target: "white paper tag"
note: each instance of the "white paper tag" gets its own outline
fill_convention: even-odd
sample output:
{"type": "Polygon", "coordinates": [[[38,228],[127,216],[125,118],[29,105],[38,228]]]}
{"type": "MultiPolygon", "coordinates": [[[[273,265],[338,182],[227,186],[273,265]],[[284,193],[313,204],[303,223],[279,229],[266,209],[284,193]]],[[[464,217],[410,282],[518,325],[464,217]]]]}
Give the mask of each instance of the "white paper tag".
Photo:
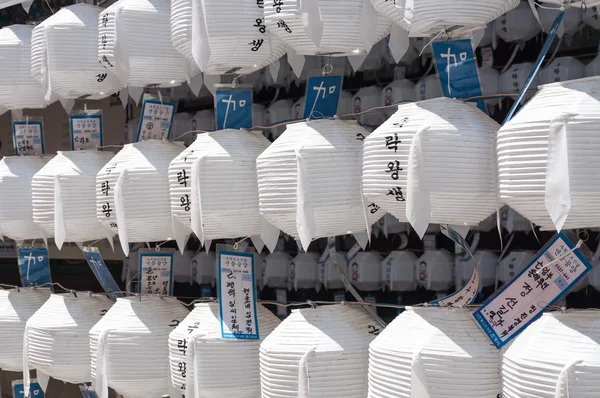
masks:
{"type": "Polygon", "coordinates": [[[139,273],[140,277],[140,293],[147,294],[172,295],[173,269],[173,253],[145,253],[141,252],[139,261],[140,265],[139,273]]]}
{"type": "Polygon", "coordinates": [[[170,138],[173,120],[176,104],[173,102],[167,102],[152,100],[144,100],[142,107],[142,114],[140,118],[140,123],[137,138],[137,142],[153,139],[161,140],[170,138]]]}
{"type": "Polygon", "coordinates": [[[16,155],[37,155],[44,154],[43,126],[42,121],[13,121],[13,139],[16,155]]]}
{"type": "Polygon", "coordinates": [[[102,134],[103,134],[102,119],[102,114],[88,114],[86,115],[70,115],[71,145],[72,150],[96,149],[102,147],[103,143],[102,134]]]}
{"type": "Polygon", "coordinates": [[[493,53],[493,49],[490,47],[485,47],[481,49],[482,65],[482,67],[493,67],[494,60],[493,53]]]}

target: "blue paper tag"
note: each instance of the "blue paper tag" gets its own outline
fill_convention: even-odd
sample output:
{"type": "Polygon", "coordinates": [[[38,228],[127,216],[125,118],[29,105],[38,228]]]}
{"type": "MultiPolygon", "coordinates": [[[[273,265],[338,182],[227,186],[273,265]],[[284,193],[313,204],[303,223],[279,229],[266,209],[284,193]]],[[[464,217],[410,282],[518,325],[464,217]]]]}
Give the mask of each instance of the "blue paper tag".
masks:
{"type": "MultiPolygon", "coordinates": [[[[45,395],[41,387],[37,381],[33,381],[36,379],[32,379],[30,383],[30,392],[29,397],[34,398],[44,398],[45,395]]],[[[24,391],[24,387],[23,380],[16,380],[12,382],[12,386],[13,398],[25,398],[24,391]]]]}
{"type": "MultiPolygon", "coordinates": [[[[118,292],[121,290],[108,269],[97,247],[83,247],[83,253],[86,260],[97,279],[106,293],[111,293],[118,292]]],[[[115,301],[117,297],[124,297],[120,292],[110,296],[115,301]]]]}
{"type": "Polygon", "coordinates": [[[70,118],[71,142],[72,150],[89,149],[94,149],[102,147],[103,143],[103,134],[102,115],[98,114],[92,115],[71,115],[70,118]]]}
{"type": "Polygon", "coordinates": [[[208,298],[212,297],[212,289],[210,285],[201,285],[201,297],[204,298],[208,298]]]}
{"type": "Polygon", "coordinates": [[[13,124],[13,141],[16,155],[37,155],[44,154],[44,150],[43,123],[40,121],[15,121],[13,124]]]}
{"type": "Polygon", "coordinates": [[[216,90],[215,101],[217,124],[217,130],[228,129],[248,129],[252,128],[252,90],[216,90]]]}
{"type": "Polygon", "coordinates": [[[341,75],[327,75],[325,76],[317,76],[309,77],[307,84],[306,99],[305,105],[304,118],[313,119],[321,119],[335,116],[337,113],[338,105],[341,92],[343,79],[341,75]]]}
{"type": "Polygon", "coordinates": [[[173,281],[173,253],[147,253],[141,252],[139,255],[139,293],[148,294],[172,295],[173,281]]]}
{"type": "Polygon", "coordinates": [[[48,254],[48,250],[45,248],[20,248],[18,251],[18,261],[19,269],[23,286],[38,286],[51,283],[50,268],[48,254]]]}
{"type": "MultiPolygon", "coordinates": [[[[433,42],[432,47],[440,81],[444,96],[451,98],[468,98],[482,95],[481,87],[478,74],[477,63],[471,40],[470,39],[454,40],[433,42]]],[[[484,113],[486,111],[483,100],[477,100],[477,105],[484,113]]]]}
{"type": "Polygon", "coordinates": [[[83,398],[98,398],[98,397],[95,391],[93,391],[85,389],[85,387],[80,387],[80,390],[83,398]]]}

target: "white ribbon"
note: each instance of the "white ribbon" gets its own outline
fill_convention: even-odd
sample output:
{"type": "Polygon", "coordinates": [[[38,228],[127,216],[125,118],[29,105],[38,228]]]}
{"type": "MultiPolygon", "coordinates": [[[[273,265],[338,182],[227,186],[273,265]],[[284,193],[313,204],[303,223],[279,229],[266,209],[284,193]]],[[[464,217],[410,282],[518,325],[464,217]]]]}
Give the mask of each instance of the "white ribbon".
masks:
{"type": "Polygon", "coordinates": [[[126,84],[129,80],[130,67],[129,60],[129,53],[127,43],[126,29],[123,22],[121,20],[123,9],[119,7],[115,11],[114,17],[115,21],[114,44],[115,58],[113,62],[115,62],[116,72],[117,75],[122,82],[126,84]]]}
{"type": "Polygon", "coordinates": [[[298,175],[297,182],[297,203],[296,226],[302,247],[306,252],[316,232],[316,229],[311,192],[310,187],[308,172],[304,163],[304,159],[298,149],[296,149],[297,171],[298,175]]]}
{"type": "Polygon", "coordinates": [[[554,398],[563,398],[563,394],[561,392],[562,385],[566,382],[565,390],[566,392],[566,397],[568,398],[570,397],[568,381],[568,374],[571,369],[575,366],[580,364],[584,361],[582,360],[575,359],[566,364],[561,371],[556,384],[554,398]]]}
{"type": "Polygon", "coordinates": [[[63,245],[66,238],[66,228],[64,216],[64,212],[61,194],[60,183],[60,175],[54,175],[54,224],[55,228],[54,232],[55,236],[55,242],[59,250],[61,249],[63,245]]]}
{"type": "Polygon", "coordinates": [[[198,180],[197,174],[199,165],[198,164],[199,159],[192,164],[191,173],[192,173],[191,184],[191,224],[192,230],[196,235],[201,243],[201,245],[204,241],[202,218],[201,203],[201,197],[198,180]]]}
{"type": "Polygon", "coordinates": [[[124,182],[127,177],[127,170],[123,170],[120,175],[114,188],[114,199],[115,211],[116,215],[119,238],[123,251],[126,257],[129,255],[129,245],[127,231],[125,214],[124,207],[125,206],[123,196],[123,186],[124,182]]]}
{"type": "Polygon", "coordinates": [[[204,3],[204,0],[192,0],[192,51],[193,59],[202,71],[208,66],[211,54],[211,50],[209,44],[209,37],[205,19],[206,15],[204,3]]]}
{"type": "Polygon", "coordinates": [[[98,342],[96,354],[96,375],[95,380],[93,380],[92,386],[93,390],[98,394],[98,398],[108,398],[108,382],[106,362],[105,358],[106,354],[105,352],[106,348],[108,335],[110,331],[109,329],[105,329],[100,332],[98,338],[98,342]]]}
{"type": "Polygon", "coordinates": [[[323,22],[318,0],[300,0],[300,5],[299,9],[302,14],[303,25],[306,33],[310,40],[318,47],[320,46],[323,30],[323,22]]]}
{"type": "Polygon", "coordinates": [[[29,397],[30,386],[30,382],[29,357],[29,346],[28,341],[29,329],[29,325],[26,325],[23,337],[23,377],[24,393],[24,397],[29,397]]]}
{"type": "Polygon", "coordinates": [[[308,356],[317,349],[315,345],[306,351],[301,358],[299,363],[298,378],[298,398],[310,398],[310,381],[308,365],[308,356]]]}
{"type": "Polygon", "coordinates": [[[424,155],[422,149],[421,139],[423,135],[430,128],[429,124],[421,127],[413,137],[409,153],[408,168],[406,217],[421,239],[422,239],[430,222],[431,214],[431,204],[430,195],[427,182],[424,155]]]}

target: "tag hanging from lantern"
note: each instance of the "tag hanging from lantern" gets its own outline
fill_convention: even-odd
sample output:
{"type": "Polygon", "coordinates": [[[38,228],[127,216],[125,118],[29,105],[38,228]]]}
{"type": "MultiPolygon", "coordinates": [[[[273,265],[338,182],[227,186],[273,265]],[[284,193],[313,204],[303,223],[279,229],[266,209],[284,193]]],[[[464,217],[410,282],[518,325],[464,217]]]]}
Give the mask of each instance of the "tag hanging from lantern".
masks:
{"type": "Polygon", "coordinates": [[[121,290],[108,269],[97,247],[84,247],[82,250],[85,258],[92,271],[105,292],[110,293],[110,297],[114,302],[117,297],[123,297],[122,293],[117,293],[121,290]]]}
{"type": "Polygon", "coordinates": [[[172,295],[173,285],[173,249],[167,249],[163,251],[154,253],[146,252],[139,252],[139,269],[140,281],[139,292],[143,294],[157,294],[165,296],[172,295]]]}
{"type": "Polygon", "coordinates": [[[13,132],[13,140],[16,155],[39,155],[44,154],[44,146],[43,123],[42,118],[32,118],[27,116],[22,120],[14,121],[12,122],[13,132]]]}
{"type": "Polygon", "coordinates": [[[215,105],[217,126],[217,130],[230,129],[251,129],[253,124],[252,99],[252,87],[248,85],[236,85],[216,84],[215,105]]]}
{"type": "Polygon", "coordinates": [[[74,112],[70,117],[71,149],[76,150],[95,149],[102,150],[103,142],[103,133],[102,110],[87,110],[74,112]]]}
{"type": "MultiPolygon", "coordinates": [[[[31,379],[28,390],[28,397],[43,398],[46,396],[42,387],[38,381],[38,379],[31,379]]],[[[23,380],[15,380],[11,382],[13,398],[20,398],[25,397],[25,388],[23,380]]]]}
{"type": "Polygon", "coordinates": [[[308,78],[305,101],[304,114],[304,119],[321,119],[336,116],[343,82],[343,71],[336,71],[336,74],[326,74],[325,69],[308,78]]]}
{"type": "Polygon", "coordinates": [[[144,94],[140,122],[136,142],[144,141],[152,139],[156,139],[161,140],[170,138],[173,123],[173,119],[176,112],[177,103],[170,101],[167,97],[163,97],[160,93],[157,97],[149,94],[144,94]]]}
{"type": "Polygon", "coordinates": [[[17,249],[18,257],[18,263],[21,280],[23,286],[39,286],[51,283],[50,266],[48,255],[48,250],[45,248],[24,248],[22,247],[17,249]]]}

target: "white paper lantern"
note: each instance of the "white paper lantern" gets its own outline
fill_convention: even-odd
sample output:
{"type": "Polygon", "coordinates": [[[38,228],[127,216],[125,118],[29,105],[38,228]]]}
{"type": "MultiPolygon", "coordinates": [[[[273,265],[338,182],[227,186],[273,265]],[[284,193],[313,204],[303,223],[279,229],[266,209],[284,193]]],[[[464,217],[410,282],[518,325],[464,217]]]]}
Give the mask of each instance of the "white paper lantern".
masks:
{"type": "Polygon", "coordinates": [[[412,37],[434,36],[447,29],[453,28],[452,33],[462,33],[483,27],[503,14],[514,8],[519,4],[519,0],[497,0],[487,1],[484,6],[476,0],[462,0],[459,4],[451,0],[422,0],[410,5],[403,1],[371,0],[376,10],[380,13],[390,18],[397,24],[409,32],[412,37]],[[458,26],[458,31],[454,32],[458,26]]]}
{"type": "Polygon", "coordinates": [[[359,252],[354,258],[349,261],[347,275],[351,282],[358,290],[365,291],[373,291],[380,290],[382,278],[381,266],[382,258],[377,252],[359,252]]]}
{"type": "Polygon", "coordinates": [[[597,6],[593,6],[595,7],[586,7],[586,12],[582,13],[582,21],[587,25],[595,29],[600,29],[600,16],[599,11],[597,6]]]}
{"type": "Polygon", "coordinates": [[[265,114],[266,108],[265,106],[261,104],[253,103],[252,106],[252,125],[255,126],[265,126],[265,114]]]}
{"type": "Polygon", "coordinates": [[[23,370],[23,335],[25,331],[27,321],[48,299],[50,295],[50,289],[30,288],[14,288],[16,289],[0,290],[0,368],[4,371],[19,372],[23,370]]]}
{"type": "Polygon", "coordinates": [[[496,398],[501,390],[500,368],[501,364],[501,353],[490,342],[488,338],[479,328],[468,309],[427,308],[409,307],[392,322],[383,331],[371,344],[369,350],[369,398],[424,397],[436,398],[449,397],[463,397],[496,398]]]}
{"type": "Polygon", "coordinates": [[[342,91],[340,95],[337,111],[338,116],[350,115],[353,111],[353,97],[352,93],[348,91],[342,91]]]}
{"type": "Polygon", "coordinates": [[[522,331],[504,353],[502,365],[502,376],[503,382],[502,397],[519,398],[532,395],[532,390],[538,398],[593,397],[600,389],[600,361],[598,356],[600,333],[598,311],[576,311],[564,313],[544,313],[542,317],[522,331]]]}
{"type": "Polygon", "coordinates": [[[382,262],[383,284],[388,287],[390,291],[412,291],[416,290],[416,279],[415,274],[418,262],[417,256],[414,253],[406,251],[392,251],[382,262]]]}
{"type": "Polygon", "coordinates": [[[600,222],[600,215],[596,209],[597,200],[595,174],[586,170],[594,167],[600,147],[600,143],[595,138],[595,119],[600,113],[600,77],[593,77],[542,86],[534,98],[528,102],[514,118],[503,126],[498,133],[497,151],[498,155],[500,194],[501,200],[537,225],[550,229],[596,227],[600,222]]]}
{"type": "Polygon", "coordinates": [[[368,135],[367,131],[354,122],[337,120],[319,120],[289,124],[285,132],[257,158],[257,166],[260,212],[270,223],[298,240],[306,251],[312,239],[349,234],[358,234],[361,242],[366,245],[365,229],[380,217],[379,207],[374,203],[364,203],[360,187],[360,165],[362,153],[362,139],[368,135]]]}
{"type": "Polygon", "coordinates": [[[479,48],[481,48],[489,46],[495,43],[495,35],[496,35],[494,27],[494,22],[491,22],[487,24],[482,37],[477,46],[479,48]]]}
{"type": "Polygon", "coordinates": [[[47,234],[39,224],[35,223],[33,218],[32,189],[31,183],[33,176],[53,157],[49,156],[4,156],[0,162],[0,234],[4,235],[17,241],[46,238],[47,234]]]}
{"type": "MultiPolygon", "coordinates": [[[[290,100],[277,100],[267,108],[264,113],[264,127],[293,119],[293,102],[290,100]]],[[[285,130],[287,126],[284,125],[278,126],[265,131],[266,135],[268,131],[268,136],[273,140],[279,137],[285,130]]]]}
{"type": "Polygon", "coordinates": [[[192,259],[194,256],[194,252],[190,250],[186,250],[182,253],[175,252],[173,256],[173,278],[175,282],[184,283],[188,283],[192,284],[194,279],[195,279],[196,275],[193,275],[192,264],[192,259]]]}
{"type": "Polygon", "coordinates": [[[427,100],[444,96],[441,85],[440,81],[439,76],[434,74],[435,75],[430,75],[420,80],[416,83],[414,88],[417,101],[427,100]]]}
{"type": "Polygon", "coordinates": [[[474,106],[459,100],[441,98],[428,101],[400,105],[397,112],[365,140],[363,164],[363,192],[365,196],[402,221],[408,221],[422,238],[429,223],[465,225],[477,225],[496,210],[496,172],[494,144],[498,124],[474,106]]]}
{"type": "Polygon", "coordinates": [[[97,322],[89,332],[88,340],[91,354],[91,371],[94,389],[100,398],[108,398],[108,386],[121,395],[133,398],[159,397],[174,392],[170,379],[168,338],[170,332],[189,315],[189,311],[174,297],[140,296],[137,297],[118,298],[114,305],[99,322],[97,322]]]}
{"type": "Polygon", "coordinates": [[[45,100],[49,100],[52,92],[56,93],[61,99],[75,99],[81,97],[88,99],[99,99],[107,97],[117,92],[124,87],[116,75],[110,72],[98,62],[98,18],[103,8],[88,4],[78,3],[61,9],[35,28],[32,46],[42,46],[45,52],[42,56],[46,63],[40,64],[40,81],[47,91],[45,100]]]}
{"type": "Polygon", "coordinates": [[[456,274],[459,282],[456,286],[462,286],[467,283],[470,279],[475,267],[478,267],[479,273],[479,288],[482,289],[483,287],[494,286],[496,277],[496,266],[498,258],[493,252],[485,250],[478,250],[473,253],[473,258],[467,253],[456,257],[456,274]]]}
{"type": "Polygon", "coordinates": [[[358,0],[348,0],[343,2],[328,0],[317,0],[314,5],[305,6],[298,2],[292,1],[279,5],[275,3],[265,5],[264,10],[265,21],[270,31],[279,37],[298,54],[307,55],[331,54],[336,56],[345,55],[367,55],[372,46],[390,33],[392,21],[384,16],[379,16],[368,1],[358,0]]]}
{"type": "Polygon", "coordinates": [[[383,110],[387,118],[391,116],[397,111],[397,107],[391,105],[407,102],[411,102],[416,100],[414,85],[410,80],[406,79],[396,80],[391,83],[382,90],[382,100],[380,104],[382,106],[391,106],[383,110]]]}
{"type": "Polygon", "coordinates": [[[363,114],[355,116],[361,125],[376,127],[385,121],[386,117],[385,113],[383,109],[371,110],[371,109],[383,106],[382,99],[383,97],[381,88],[376,86],[362,87],[355,95],[353,99],[353,113],[358,114],[364,112],[363,114]]]}
{"type": "Polygon", "coordinates": [[[264,258],[261,263],[262,287],[267,286],[273,288],[286,288],[288,282],[289,268],[292,258],[289,254],[279,251],[275,251],[264,258]]]}
{"type": "MultiPolygon", "coordinates": [[[[301,97],[300,99],[295,102],[292,109],[293,109],[292,118],[295,119],[300,119],[304,118],[304,115],[306,103],[306,99],[305,97],[301,97]]],[[[312,107],[312,104],[309,105],[312,107]]]]}
{"type": "Polygon", "coordinates": [[[288,290],[311,289],[320,289],[319,274],[319,266],[317,262],[319,257],[316,253],[300,253],[292,259],[289,265],[288,290]]]}
{"type": "Polygon", "coordinates": [[[556,58],[548,65],[541,70],[540,77],[540,83],[543,84],[578,79],[584,77],[584,64],[575,58],[571,57],[563,57],[559,58],[556,58]]]}
{"type": "Polygon", "coordinates": [[[191,130],[196,132],[188,134],[185,141],[186,145],[191,145],[196,139],[198,135],[204,132],[210,132],[216,130],[216,125],[215,114],[214,109],[206,109],[197,112],[191,119],[191,130]]]}
{"type": "Polygon", "coordinates": [[[33,220],[44,228],[48,236],[53,236],[57,246],[60,250],[64,242],[74,242],[79,243],[107,238],[111,242],[113,234],[110,229],[98,224],[95,213],[96,203],[96,195],[94,191],[97,173],[112,157],[114,153],[91,150],[61,151],[32,177],[32,190],[33,220]]]}
{"type": "Polygon", "coordinates": [[[28,365],[24,372],[26,383],[29,377],[29,369],[37,369],[38,377],[40,372],[56,379],[75,384],[86,383],[92,380],[90,369],[89,331],[111,307],[113,303],[107,296],[91,294],[91,292],[79,292],[73,293],[53,294],[27,321],[24,337],[23,354],[23,363],[28,365]]]}
{"type": "MultiPolygon", "coordinates": [[[[573,35],[581,31],[583,22],[582,19],[582,12],[581,8],[575,7],[570,7],[565,10],[566,11],[558,31],[558,35],[561,36],[564,34],[573,35]]],[[[561,11],[557,8],[549,7],[538,7],[537,10],[542,27],[544,32],[549,33],[554,22],[561,11]]]]}
{"type": "Polygon", "coordinates": [[[198,284],[209,284],[214,287],[216,283],[217,273],[217,268],[216,257],[215,253],[205,252],[200,252],[193,257],[192,262],[192,268],[197,270],[196,276],[196,280],[198,284]]]}
{"type": "Polygon", "coordinates": [[[587,77],[591,77],[600,75],[600,56],[596,56],[590,63],[585,66],[584,72],[584,76],[587,77]]]}
{"type": "Polygon", "coordinates": [[[228,129],[200,135],[193,144],[171,162],[169,174],[173,220],[180,249],[184,244],[185,237],[192,229],[201,242],[208,240],[237,238],[250,236],[256,248],[261,251],[265,243],[270,251],[274,251],[280,232],[260,216],[258,205],[258,190],[256,176],[256,158],[271,144],[261,133],[228,129]],[[187,173],[191,178],[186,182],[181,180],[187,173]],[[191,199],[191,211],[187,211],[189,207],[187,199],[191,199]],[[236,192],[231,192],[234,185],[236,192]],[[191,215],[191,226],[189,222],[191,215]]]}
{"type": "Polygon", "coordinates": [[[500,260],[498,278],[502,284],[509,282],[514,278],[526,267],[531,264],[535,256],[535,252],[529,251],[513,251],[500,260]]]}
{"type": "Polygon", "coordinates": [[[417,260],[416,267],[416,276],[418,284],[428,290],[437,291],[444,291],[450,288],[454,283],[453,273],[454,263],[454,258],[450,253],[444,250],[428,250],[417,260]]]}
{"type": "Polygon", "coordinates": [[[129,251],[129,243],[151,242],[169,240],[174,238],[172,223],[168,174],[169,163],[183,150],[183,145],[157,140],[150,140],[132,144],[128,144],[99,171],[96,180],[96,190],[97,218],[99,222],[119,235],[121,245],[126,255],[129,251]]]}
{"type": "Polygon", "coordinates": [[[189,113],[176,113],[173,118],[171,129],[171,139],[181,141],[187,144],[193,142],[192,135],[191,131],[196,130],[192,128],[192,124],[191,122],[194,115],[189,113]]]}
{"type": "Polygon", "coordinates": [[[173,46],[189,60],[207,74],[221,74],[230,73],[247,74],[262,68],[276,61],[286,53],[285,46],[281,39],[268,31],[263,20],[263,2],[258,3],[251,1],[246,1],[228,5],[214,0],[179,0],[171,5],[171,29],[173,46]]]}
{"type": "Polygon", "coordinates": [[[378,42],[373,45],[368,54],[360,66],[357,70],[358,72],[371,71],[378,71],[388,64],[396,64],[396,63],[389,49],[388,44],[388,39],[384,38],[378,42]]]}
{"type": "Polygon", "coordinates": [[[379,324],[362,308],[346,305],[331,305],[316,308],[296,309],[264,340],[260,347],[260,373],[263,398],[305,397],[320,398],[365,398],[367,391],[368,344],[374,339],[374,332],[380,329],[379,324]]]}
{"type": "MultiPolygon", "coordinates": [[[[326,261],[321,265],[319,279],[324,288],[328,290],[333,290],[342,289],[345,287],[341,276],[339,272],[333,262],[331,257],[328,257],[326,261]]],[[[336,260],[339,265],[342,272],[347,272],[348,266],[348,262],[346,258],[346,253],[342,252],[336,251],[336,260]]]]}
{"type": "Polygon", "coordinates": [[[506,42],[523,41],[527,41],[531,39],[541,32],[542,28],[532,12],[530,5],[526,2],[519,2],[518,6],[505,14],[501,16],[494,21],[494,27],[496,35],[506,42]]]}
{"type": "MultiPolygon", "coordinates": [[[[499,92],[505,94],[519,94],[533,69],[534,65],[531,63],[524,63],[520,64],[514,64],[500,75],[499,82],[499,92]]],[[[531,98],[536,91],[539,84],[539,74],[536,74],[525,95],[525,99],[531,98]]]]}
{"type": "Polygon", "coordinates": [[[218,303],[198,303],[190,314],[169,334],[169,358],[172,384],[189,398],[221,398],[260,397],[259,358],[259,345],[280,323],[279,319],[259,303],[256,308],[259,340],[234,340],[222,339],[220,310],[218,303]],[[226,372],[236,376],[232,378],[219,377],[226,372]]]}
{"type": "MultiPolygon", "coordinates": [[[[500,72],[490,67],[482,67],[478,69],[479,79],[481,88],[481,92],[483,96],[495,95],[499,93],[499,86],[500,72]]],[[[496,105],[500,102],[500,98],[485,99],[484,102],[488,107],[492,107],[496,105]]]]}
{"type": "Polygon", "coordinates": [[[29,25],[13,25],[4,27],[0,31],[0,68],[3,72],[0,76],[0,107],[11,109],[38,108],[46,107],[49,103],[45,98],[45,92],[40,82],[36,81],[31,74],[31,46],[33,26],[29,25]]]}
{"type": "Polygon", "coordinates": [[[98,35],[98,61],[112,73],[117,75],[121,82],[133,87],[144,87],[149,85],[164,87],[175,87],[179,85],[192,75],[190,62],[174,48],[171,39],[170,14],[171,0],[120,0],[101,12],[98,21],[99,30],[98,35]]]}

